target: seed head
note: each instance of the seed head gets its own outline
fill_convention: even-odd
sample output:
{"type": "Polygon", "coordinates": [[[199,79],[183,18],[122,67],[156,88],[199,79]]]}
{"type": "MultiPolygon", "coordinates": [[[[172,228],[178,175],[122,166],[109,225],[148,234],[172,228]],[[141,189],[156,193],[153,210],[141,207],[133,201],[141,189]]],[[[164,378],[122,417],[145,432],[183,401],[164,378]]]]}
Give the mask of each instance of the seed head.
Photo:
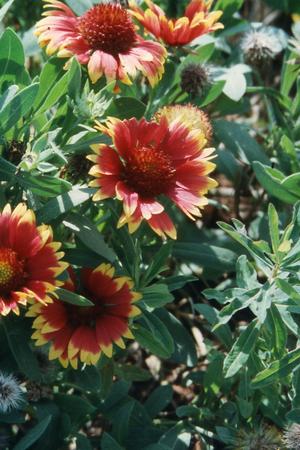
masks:
{"type": "Polygon", "coordinates": [[[74,154],[69,157],[68,163],[63,169],[61,173],[61,177],[65,178],[73,183],[77,184],[81,184],[87,182],[88,177],[88,173],[91,167],[91,163],[87,159],[85,154],[79,153],[81,154],[74,154]]]}
{"type": "Polygon", "coordinates": [[[181,73],[181,83],[180,83],[182,91],[188,93],[193,98],[198,97],[196,96],[201,96],[210,83],[210,78],[209,71],[207,67],[199,64],[191,63],[184,68],[181,73]]]}
{"type": "Polygon", "coordinates": [[[282,44],[275,34],[270,32],[267,28],[263,27],[259,29],[254,29],[248,32],[244,37],[241,42],[241,48],[244,55],[245,61],[250,65],[259,67],[261,64],[270,62],[276,55],[282,51],[282,44]]]}
{"type": "Polygon", "coordinates": [[[281,439],[280,435],[278,431],[275,427],[269,427],[265,425],[261,425],[256,429],[252,430],[246,429],[242,429],[237,432],[235,443],[230,448],[234,450],[278,450],[281,443],[281,439]]]}
{"type": "Polygon", "coordinates": [[[293,424],[284,432],[283,441],[284,445],[289,449],[292,450],[300,450],[300,424],[293,424]]]}
{"type": "Polygon", "coordinates": [[[11,410],[16,408],[20,405],[22,398],[22,390],[18,382],[13,375],[6,375],[0,371],[0,412],[5,413],[11,410]]]}

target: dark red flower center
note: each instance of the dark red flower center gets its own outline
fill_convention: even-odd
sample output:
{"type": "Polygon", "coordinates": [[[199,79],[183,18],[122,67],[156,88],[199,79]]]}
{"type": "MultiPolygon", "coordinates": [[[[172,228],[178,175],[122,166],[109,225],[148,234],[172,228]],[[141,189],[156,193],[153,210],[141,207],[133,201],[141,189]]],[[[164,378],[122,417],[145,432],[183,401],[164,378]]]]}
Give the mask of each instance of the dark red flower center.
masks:
{"type": "Polygon", "coordinates": [[[83,16],[79,18],[78,29],[81,35],[87,42],[93,50],[101,50],[110,54],[115,55],[128,52],[132,47],[136,40],[136,35],[133,23],[127,11],[119,5],[107,4],[99,4],[88,10],[83,16]]]}
{"type": "Polygon", "coordinates": [[[149,147],[136,148],[131,154],[124,166],[122,176],[124,182],[137,193],[146,198],[151,198],[164,193],[167,191],[171,184],[175,171],[172,166],[170,158],[161,150],[149,147]]]}
{"type": "Polygon", "coordinates": [[[95,329],[97,317],[98,318],[106,314],[107,314],[109,305],[111,304],[107,304],[107,299],[102,299],[92,293],[90,289],[83,285],[80,290],[79,293],[88,299],[93,302],[94,306],[90,306],[82,307],[66,303],[64,305],[67,310],[69,323],[76,328],[79,326],[84,325],[95,329]]]}
{"type": "Polygon", "coordinates": [[[12,249],[6,248],[0,248],[0,296],[9,294],[12,290],[16,290],[21,284],[24,278],[24,260],[19,259],[16,253],[12,249]]]}

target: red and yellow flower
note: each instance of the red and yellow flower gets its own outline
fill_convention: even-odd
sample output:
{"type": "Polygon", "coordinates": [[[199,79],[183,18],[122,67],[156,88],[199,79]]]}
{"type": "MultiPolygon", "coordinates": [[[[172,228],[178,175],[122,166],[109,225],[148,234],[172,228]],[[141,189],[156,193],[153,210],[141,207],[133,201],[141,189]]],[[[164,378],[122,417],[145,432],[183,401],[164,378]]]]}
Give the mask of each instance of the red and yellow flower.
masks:
{"type": "Polygon", "coordinates": [[[64,253],[58,251],[61,244],[53,241],[52,231],[50,227],[45,225],[37,226],[35,216],[33,212],[27,208],[25,204],[20,204],[12,211],[11,206],[7,204],[0,215],[0,315],[6,315],[11,311],[19,315],[19,305],[26,305],[28,300],[34,300],[44,304],[52,301],[48,294],[53,292],[60,283],[56,277],[67,268],[67,264],[60,261],[64,253]]]}
{"type": "Polygon", "coordinates": [[[178,105],[174,105],[166,106],[158,110],[155,116],[158,122],[161,118],[161,117],[165,117],[169,124],[176,122],[182,123],[186,126],[192,131],[197,134],[201,137],[201,142],[208,143],[211,141],[213,132],[211,123],[206,113],[198,108],[190,104],[184,105],[176,104],[178,105]],[[202,135],[204,136],[205,140],[203,141],[202,135]]]}
{"type": "MultiPolygon", "coordinates": [[[[81,288],[80,292],[93,303],[93,306],[78,306],[54,299],[53,303],[47,305],[35,304],[30,307],[26,315],[30,317],[35,317],[33,324],[35,331],[32,336],[38,346],[50,342],[49,359],[58,359],[65,368],[70,364],[75,369],[78,365],[78,360],[89,365],[97,363],[102,352],[110,358],[113,352],[113,342],[122,349],[126,347],[123,338],[133,338],[129,322],[130,318],[140,314],[140,310],[133,304],[142,297],[139,293],[133,291],[133,281],[127,277],[114,277],[115,269],[109,264],[102,264],[95,269],[82,269],[80,274],[81,288]]],[[[68,290],[77,290],[76,277],[72,270],[70,278],[64,286],[68,290]]]]}
{"type": "Polygon", "coordinates": [[[203,35],[223,28],[223,25],[217,20],[222,16],[222,11],[216,11],[210,12],[212,0],[191,0],[186,9],[183,17],[176,19],[171,19],[167,18],[164,12],[160,7],[156,5],[150,0],[145,0],[148,7],[145,11],[141,8],[132,0],[130,4],[131,13],[145,28],[149,32],[158,39],[160,39],[166,44],[172,46],[180,46],[188,44],[197,38],[203,35]]]}
{"type": "Polygon", "coordinates": [[[109,118],[105,125],[98,125],[99,129],[111,137],[113,145],[103,144],[92,146],[95,154],[87,157],[95,163],[89,173],[96,178],[89,185],[99,188],[92,199],[96,201],[116,197],[123,202],[123,212],[118,223],[119,227],[127,223],[131,233],[135,231],[144,219],[157,234],[164,237],[176,238],[176,230],[162,203],[157,198],[161,196],[168,197],[188,216],[192,219],[201,216],[200,210],[208,203],[205,195],[209,189],[218,184],[207,175],[214,170],[215,165],[210,161],[214,148],[205,148],[206,141],[204,133],[200,130],[192,127],[179,119],[168,121],[166,115],[162,114],[153,121],[131,119],[123,121],[115,118],[109,118]]]}
{"type": "MultiPolygon", "coordinates": [[[[126,84],[132,84],[131,79],[136,77],[138,71],[142,72],[152,86],[159,81],[163,73],[166,54],[165,48],[159,43],[143,39],[136,33],[134,25],[126,9],[117,4],[99,4],[92,7],[80,17],[76,16],[68,6],[57,0],[45,0],[47,11],[42,15],[46,16],[37,23],[35,33],[39,38],[39,42],[42,47],[46,46],[48,55],[56,53],[60,57],[70,57],[75,55],[80,63],[87,66],[90,79],[94,82],[104,75],[108,82],[118,80],[126,84]]],[[[114,90],[118,90],[117,84],[114,90]]]]}

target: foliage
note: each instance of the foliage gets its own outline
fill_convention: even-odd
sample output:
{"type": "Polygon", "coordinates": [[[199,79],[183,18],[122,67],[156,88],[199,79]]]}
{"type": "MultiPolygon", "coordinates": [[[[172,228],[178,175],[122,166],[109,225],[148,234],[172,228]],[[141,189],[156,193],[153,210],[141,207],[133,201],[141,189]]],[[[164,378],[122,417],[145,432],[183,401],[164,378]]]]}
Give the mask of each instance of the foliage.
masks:
{"type": "MultiPolygon", "coordinates": [[[[79,275],[81,268],[115,267],[115,277],[129,283],[130,291],[140,294],[136,303],[139,316],[127,318],[134,340],[113,347],[113,359],[105,347],[95,364],[79,364],[79,368],[63,367],[56,358],[48,360],[49,342],[37,347],[31,337],[34,314],[25,314],[32,304],[20,308],[20,317],[11,313],[0,317],[0,378],[10,375],[23,395],[15,408],[0,411],[0,448],[17,450],[104,449],[152,450],[285,448],[281,439],[286,429],[300,423],[300,318],[300,125],[300,81],[298,2],[278,2],[266,0],[262,18],[251,0],[217,0],[213,9],[224,11],[221,18],[224,28],[197,38],[183,47],[169,46],[162,79],[152,88],[141,72],[131,85],[122,84],[118,93],[113,79],[109,82],[103,77],[92,84],[86,66],[73,57],[67,62],[55,54],[50,56],[38,46],[32,30],[42,11],[42,1],[0,1],[0,211],[9,203],[14,208],[23,201],[34,211],[37,223],[51,225],[55,241],[62,242],[63,260],[73,267],[81,289],[69,289],[70,273],[63,269],[54,293],[65,308],[89,311],[94,301],[79,275]],[[159,109],[172,104],[197,106],[212,120],[213,136],[209,145],[216,148],[216,171],[211,175],[220,185],[211,189],[202,216],[193,222],[166,199],[162,202],[177,230],[177,241],[157,235],[145,222],[133,233],[118,223],[122,209],[119,197],[92,201],[97,192],[89,159],[90,146],[111,145],[109,135],[103,131],[110,118],[152,120],[159,109]],[[280,49],[257,65],[242,42],[246,34],[267,28],[268,39],[276,39],[280,49]],[[191,86],[189,79],[183,83],[181,76],[187,66],[187,77],[198,66],[201,86],[191,86]],[[278,7],[276,26],[261,26],[267,14],[269,23],[278,7]],[[295,21],[291,32],[287,18],[295,21]]],[[[184,14],[179,2],[165,0],[155,2],[172,16],[184,14]]],[[[70,1],[66,3],[79,15],[100,2],[89,0],[70,1]]],[[[4,270],[0,259],[0,300],[4,270]]],[[[0,251],[4,246],[0,228],[0,251]]]]}

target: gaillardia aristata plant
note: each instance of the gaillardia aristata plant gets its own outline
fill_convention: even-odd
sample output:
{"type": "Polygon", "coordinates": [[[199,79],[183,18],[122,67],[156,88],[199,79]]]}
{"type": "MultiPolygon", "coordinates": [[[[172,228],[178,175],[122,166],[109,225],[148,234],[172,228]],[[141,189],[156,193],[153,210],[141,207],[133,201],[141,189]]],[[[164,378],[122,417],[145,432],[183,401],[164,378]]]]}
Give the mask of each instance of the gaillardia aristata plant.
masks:
{"type": "Polygon", "coordinates": [[[54,300],[50,305],[35,304],[31,306],[26,315],[30,317],[35,317],[33,324],[35,331],[32,336],[38,346],[51,343],[49,354],[50,360],[58,358],[63,366],[67,367],[69,363],[75,369],[78,365],[78,360],[88,365],[97,363],[102,352],[108,357],[112,357],[114,343],[121,348],[126,348],[122,337],[133,339],[130,329],[130,318],[140,314],[140,310],[133,303],[140,299],[141,295],[133,290],[133,281],[127,277],[114,277],[115,269],[109,264],[102,264],[94,270],[86,268],[81,270],[77,277],[73,270],[69,270],[70,276],[63,288],[85,295],[90,302],[92,306],[78,306],[62,302],[59,298],[54,300]]]}
{"type": "Polygon", "coordinates": [[[148,7],[145,11],[132,0],[130,6],[132,15],[144,26],[146,30],[158,39],[162,40],[166,44],[170,46],[181,46],[191,43],[194,39],[206,34],[223,28],[223,25],[218,20],[222,15],[222,11],[217,11],[209,12],[213,1],[209,0],[191,0],[185,10],[184,16],[177,19],[168,18],[160,7],[150,0],[144,0],[148,7]]]}
{"type": "MultiPolygon", "coordinates": [[[[163,111],[156,121],[139,120],[133,119],[121,121],[115,118],[109,118],[104,126],[99,124],[98,128],[112,139],[112,145],[101,144],[92,147],[95,154],[87,157],[95,163],[89,173],[96,178],[89,185],[99,188],[93,198],[97,201],[116,197],[123,202],[123,213],[119,221],[119,226],[127,224],[131,233],[137,229],[144,219],[159,236],[176,238],[176,230],[174,225],[158,197],[163,196],[169,198],[191,219],[201,216],[200,210],[207,204],[206,193],[218,184],[208,176],[214,170],[215,166],[210,160],[213,156],[214,148],[205,148],[207,140],[201,128],[193,127],[193,116],[187,121],[181,120],[181,114],[175,119],[168,120],[168,116],[163,111]]],[[[198,113],[196,108],[190,110],[191,115],[198,113]]]]}
{"type": "Polygon", "coordinates": [[[53,237],[51,227],[45,225],[37,226],[34,211],[27,209],[25,204],[20,203],[13,211],[9,204],[7,204],[0,215],[0,315],[6,315],[11,311],[19,315],[19,305],[25,305],[30,299],[44,304],[51,301],[49,294],[53,292],[60,283],[56,277],[66,269],[67,264],[59,260],[63,257],[63,252],[58,252],[61,244],[53,241],[53,237]]]}
{"type": "Polygon", "coordinates": [[[196,450],[285,450],[289,447],[300,450],[300,68],[300,17],[294,16],[300,1],[180,0],[0,0],[0,450],[122,450],[196,450]]]}
{"type": "MultiPolygon", "coordinates": [[[[142,38],[135,32],[135,27],[127,10],[118,4],[97,4],[91,8],[79,17],[64,3],[56,0],[46,0],[45,8],[47,8],[43,18],[36,25],[36,34],[42,47],[46,46],[48,55],[56,53],[59,57],[68,58],[75,55],[80,63],[87,66],[90,79],[95,82],[104,75],[108,81],[120,81],[126,84],[131,84],[138,72],[142,72],[152,86],[156,84],[163,74],[166,51],[162,45],[156,42],[142,38]]],[[[120,89],[116,83],[115,90],[120,89]]]]}

